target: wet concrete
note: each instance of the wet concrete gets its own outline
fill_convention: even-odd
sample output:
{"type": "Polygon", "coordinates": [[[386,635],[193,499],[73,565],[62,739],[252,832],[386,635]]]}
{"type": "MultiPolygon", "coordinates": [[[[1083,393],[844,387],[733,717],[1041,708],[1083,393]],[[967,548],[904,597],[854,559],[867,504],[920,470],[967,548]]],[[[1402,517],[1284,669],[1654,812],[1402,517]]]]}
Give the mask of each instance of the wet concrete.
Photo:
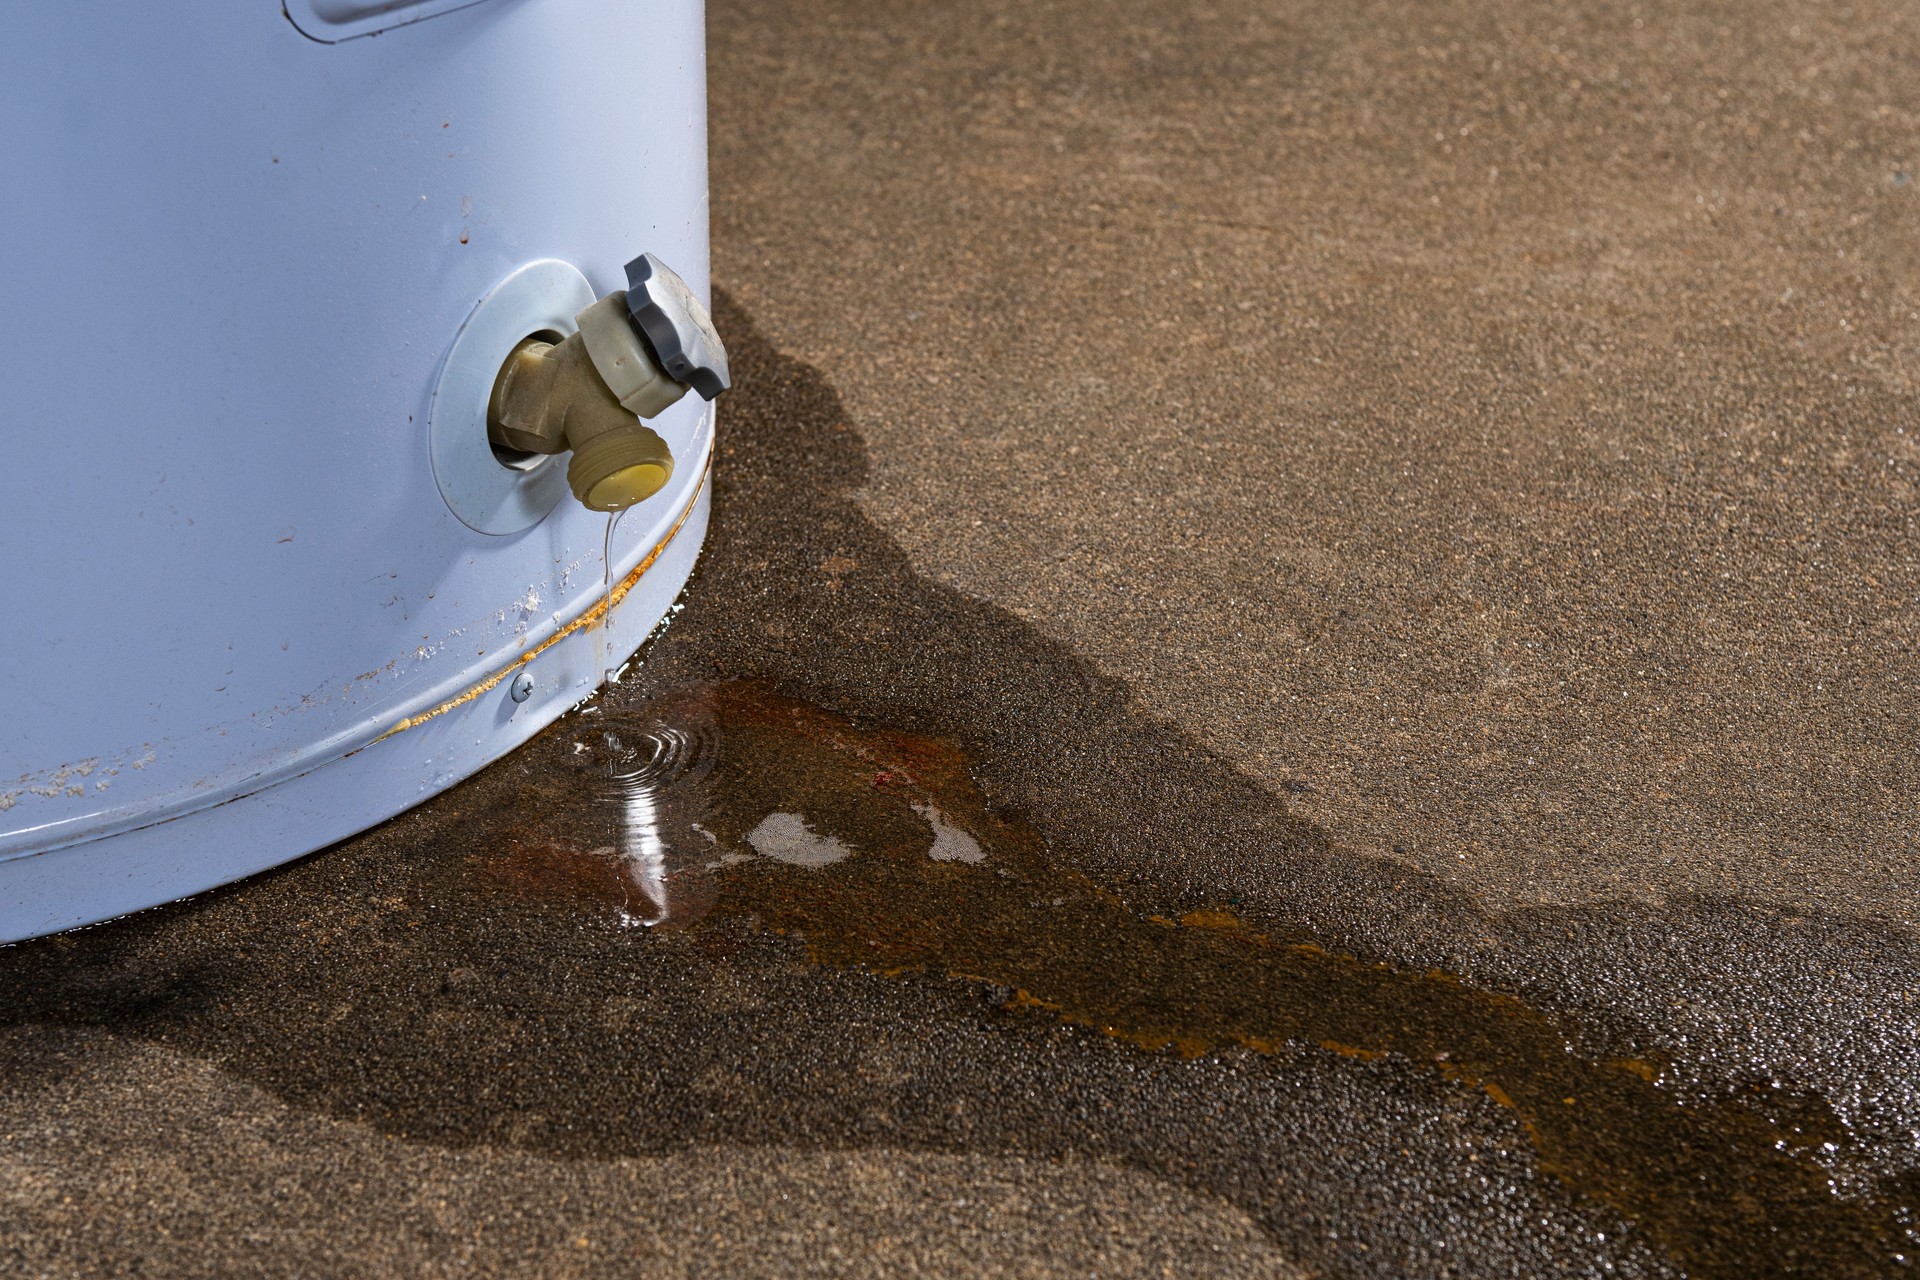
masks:
{"type": "MultiPolygon", "coordinates": [[[[1911,1243],[1910,953],[1899,936],[1864,924],[1710,901],[1487,914],[1452,886],[1354,854],[1276,795],[1135,705],[1127,690],[1018,617],[923,578],[852,500],[864,479],[865,447],[827,381],[766,345],[743,309],[719,306],[740,375],[718,469],[714,533],[686,609],[616,692],[469,784],[370,835],[233,891],[6,953],[0,978],[10,1092],[7,1157],[56,1185],[89,1185],[88,1156],[45,1137],[72,1108],[96,1141],[127,1145],[135,1185],[189,1154],[203,1166],[245,1156],[221,1131],[159,1127],[175,1073],[161,1072],[140,1106],[105,1108],[87,1082],[139,1042],[244,1083],[253,1103],[389,1136],[440,1177],[518,1152],[581,1167],[715,1151],[703,1177],[796,1153],[905,1151],[1129,1170],[1254,1224],[1267,1246],[1313,1272],[1337,1275],[1885,1275],[1911,1243]],[[1811,1027],[1801,1059],[1756,1063],[1751,1040],[1677,1034],[1671,1000],[1688,993],[1811,1027]],[[1835,966],[1845,1000],[1809,1008],[1806,966],[1835,966]]],[[[960,1274],[1035,1271],[1050,1228],[1030,1216],[979,1258],[936,1250],[960,1274]]],[[[155,1256],[126,1198],[102,1195],[89,1233],[120,1264],[155,1256]]],[[[46,1247],[67,1209],[21,1195],[0,1206],[14,1247],[46,1247]]],[[[213,1233],[193,1256],[200,1268],[245,1272],[275,1248],[213,1233]]],[[[1104,1221],[1109,1239],[1144,1242],[1163,1228],[1150,1197],[1104,1221]]],[[[345,1188],[314,1187],[314,1213],[360,1219],[345,1188]]],[[[645,1229],[654,1208],[631,1200],[603,1210],[623,1233],[645,1229]]],[[[916,1209],[898,1203],[885,1231],[921,1239],[916,1209]]]]}
{"type": "Polygon", "coordinates": [[[1471,988],[1444,971],[1410,972],[1329,952],[1312,942],[1279,943],[1248,928],[1229,905],[1189,911],[1176,920],[1138,914],[1120,896],[1052,858],[1030,828],[990,812],[961,753],[939,740],[853,724],[751,682],[681,691],[623,714],[603,710],[574,726],[570,748],[587,766],[563,785],[615,805],[614,843],[594,846],[597,823],[580,830],[577,801],[529,787],[519,804],[535,821],[499,834],[505,849],[483,856],[484,874],[521,895],[609,904],[622,920],[683,929],[731,919],[804,940],[810,962],[891,974],[933,974],[967,979],[1006,993],[1002,1008],[1040,1010],[1140,1047],[1195,1058],[1237,1045],[1267,1055],[1306,1045],[1364,1060],[1392,1055],[1478,1089],[1517,1117],[1539,1166],[1632,1220],[1691,1276],[1876,1272],[1908,1248],[1901,1199],[1837,1199],[1817,1155],[1848,1135],[1823,1099],[1767,1088],[1691,1103],[1660,1082],[1664,1065],[1633,1058],[1594,1060],[1569,1050],[1565,1031],[1518,999],[1471,988]],[[760,838],[779,818],[784,840],[760,838]]]}
{"type": "Polygon", "coordinates": [[[0,1194],[8,1227],[0,1246],[9,1275],[222,1274],[275,1277],[387,1274],[413,1276],[886,1276],[992,1275],[1016,1249],[1020,1274],[1045,1278],[1136,1274],[1291,1280],[1299,1275],[1256,1226],[1221,1202],[1117,1164],[875,1149],[813,1151],[698,1145],[660,1156],[597,1161],[555,1158],[504,1147],[439,1148],[290,1107],[201,1059],[99,1033],[46,1030],[11,1037],[0,1051],[0,1071],[27,1055],[40,1069],[31,1083],[0,1095],[0,1130],[13,1136],[0,1163],[0,1194]],[[1158,1224],[1152,1236],[1114,1229],[1139,1220],[1158,1224]],[[57,1081],[45,1078],[53,1062],[69,1068],[57,1081]]]}

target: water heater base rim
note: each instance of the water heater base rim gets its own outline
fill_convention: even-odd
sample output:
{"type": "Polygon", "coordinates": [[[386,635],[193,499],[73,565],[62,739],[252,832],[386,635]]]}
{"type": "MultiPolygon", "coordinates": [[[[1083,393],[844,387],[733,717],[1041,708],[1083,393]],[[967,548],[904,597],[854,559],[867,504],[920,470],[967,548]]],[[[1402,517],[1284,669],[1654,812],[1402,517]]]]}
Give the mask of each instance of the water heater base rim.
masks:
{"type": "MultiPolygon", "coordinates": [[[[559,636],[538,660],[545,671],[561,673],[525,702],[511,705],[505,680],[485,696],[463,702],[346,755],[240,796],[155,823],[0,862],[0,945],[91,924],[194,895],[295,860],[388,821],[470,776],[531,738],[576,705],[598,678],[594,630],[579,626],[559,636]],[[503,735],[494,719],[508,715],[518,731],[503,735]]],[[[653,632],[684,589],[705,539],[712,489],[704,482],[677,535],[660,547],[657,558],[613,610],[615,634],[640,641],[653,632]]]]}

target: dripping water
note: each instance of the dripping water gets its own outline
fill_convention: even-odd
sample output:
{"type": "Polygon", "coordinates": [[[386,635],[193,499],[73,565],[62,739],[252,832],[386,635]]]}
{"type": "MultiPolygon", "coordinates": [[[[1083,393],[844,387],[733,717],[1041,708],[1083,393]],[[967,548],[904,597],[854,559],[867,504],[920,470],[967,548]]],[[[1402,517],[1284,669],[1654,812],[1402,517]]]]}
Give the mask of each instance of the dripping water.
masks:
{"type": "Polygon", "coordinates": [[[612,555],[615,530],[624,510],[609,513],[603,541],[603,583],[600,618],[595,630],[595,688],[602,687],[617,681],[617,673],[613,668],[618,662],[618,652],[614,645],[613,629],[612,570],[612,555]]]}

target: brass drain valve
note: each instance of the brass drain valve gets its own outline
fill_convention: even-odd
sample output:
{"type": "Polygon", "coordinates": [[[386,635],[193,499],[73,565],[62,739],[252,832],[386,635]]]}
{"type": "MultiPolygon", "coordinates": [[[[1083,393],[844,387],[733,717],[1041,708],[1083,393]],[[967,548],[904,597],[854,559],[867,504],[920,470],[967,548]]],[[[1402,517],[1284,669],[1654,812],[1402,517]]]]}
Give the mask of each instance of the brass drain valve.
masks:
{"type": "Polygon", "coordinates": [[[508,457],[572,452],[566,475],[573,494],[589,509],[611,513],[638,504],[666,486],[675,464],[665,440],[639,420],[657,416],[692,389],[710,402],[730,385],[726,353],[705,308],[678,275],[649,252],[626,265],[629,287],[599,300],[577,314],[578,331],[558,343],[532,336],[515,346],[496,378],[488,408],[488,439],[508,457]]]}

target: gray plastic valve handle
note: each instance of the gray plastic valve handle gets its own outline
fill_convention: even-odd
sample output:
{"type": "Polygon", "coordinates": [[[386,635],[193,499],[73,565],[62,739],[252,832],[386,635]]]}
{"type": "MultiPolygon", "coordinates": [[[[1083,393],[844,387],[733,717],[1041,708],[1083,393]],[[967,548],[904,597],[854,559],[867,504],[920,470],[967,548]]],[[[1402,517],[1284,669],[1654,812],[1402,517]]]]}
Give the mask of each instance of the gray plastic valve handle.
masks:
{"type": "Polygon", "coordinates": [[[682,278],[652,253],[645,253],[625,265],[628,279],[627,304],[632,322],[650,346],[661,365],[673,379],[687,385],[709,402],[731,386],[726,352],[707,311],[682,278]]]}

